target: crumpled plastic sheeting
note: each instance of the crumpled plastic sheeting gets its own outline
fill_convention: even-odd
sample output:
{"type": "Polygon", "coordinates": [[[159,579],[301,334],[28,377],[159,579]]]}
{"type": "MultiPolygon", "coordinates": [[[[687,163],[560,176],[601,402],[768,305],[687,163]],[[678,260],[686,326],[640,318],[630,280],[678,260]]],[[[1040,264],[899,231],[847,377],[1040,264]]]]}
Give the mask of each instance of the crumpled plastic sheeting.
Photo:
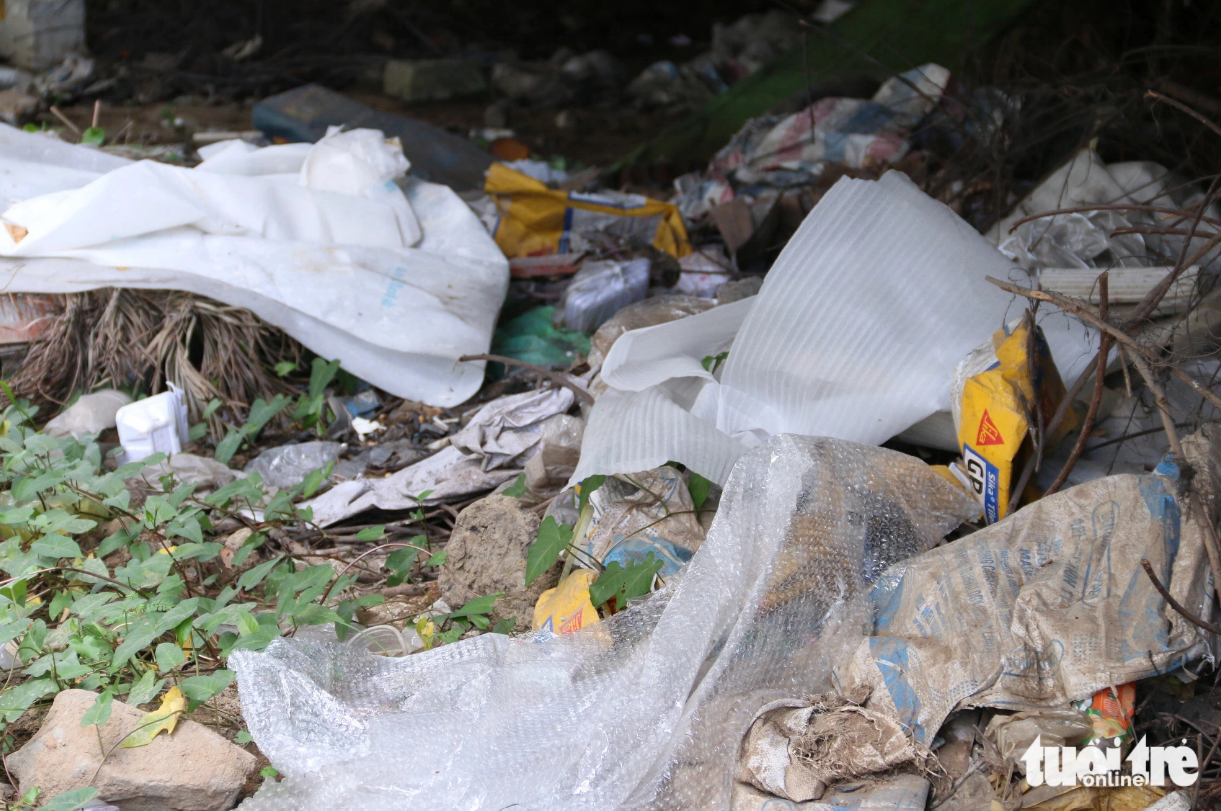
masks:
{"type": "Polygon", "coordinates": [[[368,479],[361,477],[341,483],[305,504],[313,510],[313,521],[320,526],[327,526],[348,517],[375,507],[387,510],[398,510],[449,501],[490,490],[518,476],[538,448],[549,420],[567,411],[574,403],[574,394],[569,388],[558,387],[500,397],[485,404],[462,430],[453,435],[450,445],[434,454],[387,477],[368,479]]]}
{"type": "Polygon", "coordinates": [[[566,413],[575,401],[575,394],[566,387],[555,387],[502,397],[488,403],[480,409],[466,426],[452,437],[451,444],[467,454],[482,457],[481,467],[485,471],[506,466],[517,461],[524,461],[521,457],[537,445],[543,434],[546,421],[556,415],[566,413]]]}
{"type": "MultiPolygon", "coordinates": [[[[1171,210],[1201,202],[1201,192],[1176,179],[1164,166],[1150,162],[1129,162],[1106,165],[1093,150],[1084,150],[1053,173],[987,234],[1000,251],[1029,271],[1044,268],[1135,267],[1177,263],[1183,240],[1182,236],[1132,233],[1116,235],[1114,231],[1133,227],[1190,228],[1191,220],[1164,219],[1165,215],[1136,209],[1079,211],[1030,220],[1018,225],[1020,219],[1055,210],[1115,205],[1151,205],[1171,210]]],[[[1200,249],[1216,229],[1202,221],[1187,253],[1200,249]]],[[[1215,262],[1221,250],[1211,251],[1201,264],[1215,262]]],[[[1214,204],[1207,215],[1215,219],[1219,211],[1214,204]]]]}
{"type": "Polygon", "coordinates": [[[244,716],[258,745],[287,779],[268,784],[242,807],[251,811],[397,809],[656,809],[729,807],[739,742],[761,707],[774,700],[825,691],[831,667],[869,628],[866,585],[891,563],[929,548],[960,522],[978,513],[975,503],[917,459],[893,452],[836,440],[781,436],[750,452],[734,470],[707,539],[680,578],[643,602],[595,626],[545,641],[488,634],[401,659],[380,658],[334,644],[280,638],[263,653],[237,652],[228,661],[236,669],[244,716]]]}
{"type": "Polygon", "coordinates": [[[485,493],[521,474],[524,470],[517,468],[500,468],[484,471],[480,457],[465,455],[451,444],[434,454],[387,477],[368,479],[362,477],[339,483],[323,494],[301,505],[313,509],[313,523],[324,527],[370,509],[399,510],[410,509],[421,505],[447,502],[478,493],[485,493]]]}
{"type": "MultiPolygon", "coordinates": [[[[18,245],[0,228],[0,281],[7,292],[71,293],[107,287],[183,290],[247,308],[325,357],[339,358],[346,370],[394,394],[435,405],[453,405],[470,397],[483,382],[483,362],[456,363],[460,355],[486,353],[508,282],[508,263],[469,208],[448,187],[408,180],[405,191],[376,184],[358,196],[301,187],[298,176],[226,174],[110,159],[82,146],[49,145],[49,139],[0,125],[0,168],[6,179],[0,202],[12,202],[31,234],[18,245]],[[328,244],[327,239],[354,238],[363,244],[328,244]],[[412,227],[424,235],[414,247],[401,247],[413,239],[412,227]],[[376,228],[358,212],[378,212],[376,228]]],[[[287,161],[264,161],[258,171],[291,168],[301,155],[290,154],[287,161]]]]}
{"type": "Polygon", "coordinates": [[[581,460],[572,482],[590,475],[649,469],[674,460],[721,484],[738,454],[772,434],[796,433],[880,444],[935,412],[950,410],[950,385],[957,362],[1002,325],[1011,297],[984,280],[987,275],[1004,278],[1013,265],[948,208],[924,194],[902,174],[893,170],[877,181],[842,179],[819,202],[781,253],[756,297],[621,337],[608,353],[601,375],[607,384],[639,393],[600,396],[588,419],[581,460]],[[701,360],[724,349],[732,341],[727,360],[715,375],[705,370],[701,360]]]}

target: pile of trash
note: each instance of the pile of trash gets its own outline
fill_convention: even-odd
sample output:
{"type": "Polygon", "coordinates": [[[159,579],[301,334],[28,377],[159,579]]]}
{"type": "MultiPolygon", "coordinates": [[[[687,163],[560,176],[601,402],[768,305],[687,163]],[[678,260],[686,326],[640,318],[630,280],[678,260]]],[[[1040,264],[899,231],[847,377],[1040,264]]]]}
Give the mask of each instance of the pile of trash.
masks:
{"type": "MultiPolygon", "coordinates": [[[[1083,417],[1079,408],[1055,426],[1054,413],[1088,369],[1101,332],[1072,315],[1008,318],[1012,297],[987,277],[1016,279],[1028,270],[893,170],[877,181],[842,179],[820,200],[753,295],[722,303],[663,294],[623,307],[596,332],[585,372],[575,365],[562,386],[503,397],[482,407],[439,454],[382,480],[343,483],[310,503],[319,522],[465,497],[494,486],[543,511],[515,564],[491,578],[477,574],[465,539],[463,578],[480,577],[519,612],[534,600],[532,634],[487,635],[400,660],[353,652],[322,633],[274,641],[265,651],[233,654],[246,719],[261,748],[288,776],[250,800],[251,809],[336,804],[373,808],[391,793],[406,805],[566,807],[766,807],[771,800],[909,808],[995,802],[1051,809],[1102,798],[1130,807],[1187,808],[1173,781],[1110,789],[1052,779],[1038,747],[1082,746],[1077,775],[1102,774],[1146,743],[1134,726],[1134,683],[1171,674],[1189,684],[1212,658],[1214,520],[1221,451],[1211,422],[1187,438],[1168,434],[1117,473],[1077,455],[1077,486],[1042,498],[1014,482],[1034,455],[1058,472],[1083,417]],[[875,446],[895,438],[958,455],[947,467],[875,446]],[[410,743],[421,722],[432,730],[427,746],[410,743]]],[[[1211,229],[1189,239],[1162,234],[1141,259],[1178,249],[1208,268],[1215,242],[1211,229]]],[[[1145,287],[1113,270],[1115,311],[1136,306],[1171,270],[1144,266],[1145,287]]],[[[1075,191],[1080,166],[1100,164],[1086,151],[1047,181],[1075,191]]],[[[1162,200],[1172,187],[1164,171],[1145,166],[1144,200],[1162,200]]],[[[467,512],[512,513],[512,499],[493,495],[467,512]]],[[[1173,299],[1145,335],[1166,335],[1173,299]]],[[[1017,210],[1039,214],[1042,186],[1017,210]]],[[[491,533],[506,518],[470,518],[491,533]]],[[[1132,169],[1113,165],[1105,177],[1132,177],[1132,169]]],[[[1128,354],[1139,369],[1147,348],[1128,354]]]]}
{"type": "MultiPolygon", "coordinates": [[[[796,112],[750,118],[703,170],[678,176],[670,199],[531,160],[499,159],[441,131],[307,87],[262,102],[254,117],[285,144],[230,137],[199,147],[188,169],[0,125],[0,279],[10,297],[0,339],[29,351],[7,383],[0,516],[0,665],[18,684],[0,697],[2,730],[54,703],[6,761],[26,793],[41,780],[85,802],[145,800],[131,777],[174,746],[225,762],[223,781],[185,770],[156,800],[169,808],[229,808],[263,760],[262,784],[242,808],[835,809],[1186,809],[1221,797],[1213,770],[1221,713],[1202,689],[1215,682],[1221,481],[1221,214],[1215,189],[1151,161],[1108,161],[1090,140],[1009,199],[1007,215],[979,230],[929,191],[930,134],[964,105],[950,70],[931,62],[887,78],[869,98],[806,97],[796,112]],[[232,688],[245,738],[173,724],[232,688]],[[88,726],[120,757],[86,751],[79,737],[88,726]],[[74,399],[47,421],[27,399],[74,399]],[[124,744],[141,720],[159,724],[142,744],[124,744]]],[[[632,82],[608,52],[561,53],[545,64],[502,61],[490,72],[493,89],[517,103],[554,106],[627,94],[640,107],[701,104],[801,42],[793,17],[777,10],[714,29],[712,50],[680,66],[657,62],[632,82]]]]}
{"type": "Polygon", "coordinates": [[[784,11],[774,10],[763,13],[746,15],[729,24],[713,24],[710,49],[679,65],[667,59],[653,63],[627,82],[623,64],[608,52],[600,50],[579,54],[563,47],[548,60],[532,62],[510,61],[496,63],[491,72],[491,88],[502,98],[514,103],[546,107],[557,107],[613,101],[621,95],[640,108],[694,109],[773,61],[800,42],[802,37],[796,16],[784,11]]]}

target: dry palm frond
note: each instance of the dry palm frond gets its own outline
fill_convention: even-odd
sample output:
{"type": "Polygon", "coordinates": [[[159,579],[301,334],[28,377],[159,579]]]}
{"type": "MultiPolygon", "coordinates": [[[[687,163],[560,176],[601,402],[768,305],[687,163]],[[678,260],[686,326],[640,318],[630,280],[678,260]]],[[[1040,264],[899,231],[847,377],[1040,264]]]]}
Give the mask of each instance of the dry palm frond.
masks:
{"type": "MultiPolygon", "coordinates": [[[[163,390],[171,382],[184,391],[192,419],[198,419],[209,400],[218,398],[231,421],[240,421],[251,401],[289,390],[269,369],[275,362],[300,358],[300,345],[247,310],[185,292],[105,289],[62,296],[63,312],[51,318],[45,331],[31,344],[26,359],[12,381],[14,392],[42,405],[62,405],[75,391],[106,387],[136,388],[153,394],[163,390]]],[[[209,420],[214,436],[224,430],[219,413],[209,420]]]]}

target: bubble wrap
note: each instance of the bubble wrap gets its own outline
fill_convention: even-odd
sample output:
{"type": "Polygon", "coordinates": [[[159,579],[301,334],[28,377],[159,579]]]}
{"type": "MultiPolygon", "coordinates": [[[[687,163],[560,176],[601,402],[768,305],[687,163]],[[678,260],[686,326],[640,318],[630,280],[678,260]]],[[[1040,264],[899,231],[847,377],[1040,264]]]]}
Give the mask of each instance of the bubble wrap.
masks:
{"type": "Polygon", "coordinates": [[[914,457],[845,441],[781,435],[746,453],[733,470],[709,536],[683,573],[649,599],[593,627],[545,641],[488,634],[404,658],[384,658],[323,641],[279,639],[265,651],[232,654],[245,718],[257,744],[286,779],[265,787],[241,807],[247,811],[394,809],[676,809],[729,808],[737,749],[757,710],[777,698],[800,697],[828,690],[831,669],[872,628],[865,587],[891,563],[930,548],[951,528],[979,512],[974,502],[914,457]]]}

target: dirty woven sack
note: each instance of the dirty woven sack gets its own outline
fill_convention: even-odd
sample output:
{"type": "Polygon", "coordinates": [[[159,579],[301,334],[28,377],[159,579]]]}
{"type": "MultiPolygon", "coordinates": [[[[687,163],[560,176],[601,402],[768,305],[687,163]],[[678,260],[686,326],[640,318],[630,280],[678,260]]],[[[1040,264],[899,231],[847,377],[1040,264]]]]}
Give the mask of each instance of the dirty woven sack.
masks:
{"type": "MultiPolygon", "coordinates": [[[[1145,558],[1176,600],[1195,616],[1210,621],[1213,590],[1201,524],[1180,494],[1179,467],[1167,461],[1149,476],[1117,475],[1089,482],[1040,500],[995,525],[890,569],[872,589],[876,621],[874,636],[862,643],[852,658],[837,666],[836,679],[844,691],[870,691],[869,708],[894,714],[919,743],[930,744],[950,711],[983,705],[1021,711],[1057,706],[1092,697],[1100,689],[1168,672],[1210,652],[1204,634],[1168,606],[1140,566],[1145,558]]],[[[1202,431],[1182,441],[1195,475],[1192,485],[1214,492],[1217,456],[1202,431]]]]}
{"type": "Polygon", "coordinates": [[[487,634],[405,658],[389,659],[322,642],[279,638],[263,653],[239,652],[232,656],[246,719],[257,744],[287,779],[265,785],[244,807],[252,811],[299,809],[485,809],[728,808],[739,743],[761,708],[780,698],[827,692],[831,669],[868,631],[870,616],[862,571],[874,571],[931,547],[962,520],[979,514],[974,502],[920,461],[894,452],[843,441],[784,435],[746,453],[730,476],[716,521],[684,576],[647,600],[587,629],[541,641],[487,634]]]}

